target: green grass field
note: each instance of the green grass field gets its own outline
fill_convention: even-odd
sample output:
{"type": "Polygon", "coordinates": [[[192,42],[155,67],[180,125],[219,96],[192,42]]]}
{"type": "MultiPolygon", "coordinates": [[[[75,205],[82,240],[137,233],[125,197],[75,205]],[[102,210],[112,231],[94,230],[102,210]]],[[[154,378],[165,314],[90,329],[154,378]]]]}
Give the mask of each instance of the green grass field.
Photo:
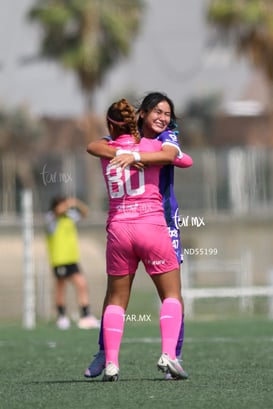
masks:
{"type": "Polygon", "coordinates": [[[96,408],[100,409],[112,408],[131,409],[143,408],[232,409],[256,408],[271,409],[273,404],[273,323],[265,319],[251,318],[218,321],[186,321],[186,337],[184,345],[184,366],[191,376],[188,381],[164,381],[162,374],[155,368],[160,352],[159,330],[156,321],[139,323],[127,322],[120,355],[120,381],[115,383],[103,383],[99,378],[92,380],[85,379],[82,374],[96,349],[98,330],[83,331],[75,327],[65,331],[58,331],[53,324],[37,326],[36,330],[23,330],[20,325],[10,324],[0,324],[0,384],[0,409],[27,409],[34,408],[55,409],[96,408]]]}

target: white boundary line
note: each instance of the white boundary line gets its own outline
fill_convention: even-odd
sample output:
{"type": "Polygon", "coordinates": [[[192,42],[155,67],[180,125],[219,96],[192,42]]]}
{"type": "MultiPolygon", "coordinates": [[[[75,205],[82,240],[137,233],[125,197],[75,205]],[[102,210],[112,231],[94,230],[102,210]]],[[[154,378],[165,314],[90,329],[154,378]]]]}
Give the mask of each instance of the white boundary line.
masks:
{"type": "Polygon", "coordinates": [[[183,291],[183,295],[186,299],[205,298],[209,298],[240,297],[264,296],[273,295],[273,287],[265,286],[253,286],[249,287],[221,287],[216,288],[184,289],[183,291]]]}
{"type": "MultiPolygon", "coordinates": [[[[198,337],[194,338],[190,337],[186,337],[184,341],[185,344],[190,344],[195,343],[193,344],[210,343],[241,343],[245,340],[245,336],[231,338],[233,337],[201,337],[203,338],[198,337]]],[[[161,339],[156,337],[152,337],[130,338],[126,337],[122,339],[122,344],[161,344],[161,339]]],[[[252,342],[258,343],[265,342],[273,343],[273,337],[268,336],[268,337],[259,336],[251,335],[246,338],[252,342]]],[[[45,345],[50,348],[59,348],[59,343],[49,341],[45,342],[42,341],[34,344],[40,345],[41,344],[45,345]]],[[[0,348],[8,346],[16,347],[17,343],[8,341],[0,341],[0,348]]]]}
{"type": "MultiPolygon", "coordinates": [[[[200,338],[198,337],[194,338],[186,337],[184,342],[187,343],[217,343],[242,342],[242,341],[245,337],[243,336],[241,337],[210,337],[200,338]]],[[[142,343],[146,344],[148,343],[152,343],[156,344],[161,343],[161,339],[159,338],[152,337],[136,338],[129,338],[125,337],[122,341],[122,343],[128,344],[133,343],[142,343]]],[[[273,336],[271,337],[266,337],[254,336],[255,335],[247,337],[248,340],[251,339],[251,341],[260,342],[273,342],[273,336]]]]}

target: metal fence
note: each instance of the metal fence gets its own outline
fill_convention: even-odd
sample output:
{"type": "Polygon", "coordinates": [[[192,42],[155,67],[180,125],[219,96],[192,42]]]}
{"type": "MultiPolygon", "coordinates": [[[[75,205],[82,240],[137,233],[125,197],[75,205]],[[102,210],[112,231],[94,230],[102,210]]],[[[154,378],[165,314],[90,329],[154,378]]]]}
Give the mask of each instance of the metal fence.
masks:
{"type": "MultiPolygon", "coordinates": [[[[188,152],[193,157],[194,165],[187,169],[175,169],[175,189],[180,207],[183,224],[181,228],[182,241],[185,252],[185,261],[182,268],[186,302],[189,313],[195,309],[198,314],[199,303],[206,297],[225,296],[236,297],[243,303],[262,297],[269,301],[269,310],[272,317],[272,282],[268,282],[269,272],[273,271],[272,235],[273,217],[273,150],[236,148],[227,150],[192,150],[188,152]],[[242,252],[251,254],[251,264],[246,264],[245,259],[234,267],[232,261],[239,260],[242,252]],[[245,271],[251,275],[251,283],[239,283],[237,279],[246,277],[245,271]],[[200,220],[205,221],[205,226],[198,226],[200,220]],[[209,250],[217,250],[217,254],[209,254],[209,250]]],[[[21,317],[23,310],[28,311],[31,297],[25,297],[26,283],[26,264],[23,250],[24,234],[22,234],[22,204],[23,181],[27,181],[31,186],[34,215],[34,268],[36,309],[39,318],[48,319],[52,316],[52,297],[51,274],[48,264],[40,216],[47,210],[51,197],[57,194],[76,195],[89,205],[91,219],[80,226],[80,235],[83,265],[87,268],[93,302],[99,314],[105,288],[105,231],[106,191],[98,159],[92,158],[80,150],[69,154],[36,156],[31,162],[25,163],[20,162],[11,154],[0,157],[0,253],[2,258],[0,300],[1,310],[0,319],[21,317]]]]}
{"type": "Polygon", "coordinates": [[[261,212],[273,212],[273,150],[252,148],[243,148],[238,148],[218,150],[213,149],[201,150],[192,150],[190,153],[194,161],[194,165],[190,169],[181,170],[176,168],[175,173],[175,190],[182,209],[212,213],[227,212],[234,213],[238,215],[261,212]]]}
{"type": "MultiPolygon", "coordinates": [[[[230,212],[237,214],[264,212],[272,213],[273,205],[273,150],[262,148],[245,148],[221,149],[195,149],[188,152],[194,160],[194,165],[187,169],[175,169],[175,189],[181,209],[211,213],[230,212]]],[[[34,213],[42,213],[47,209],[50,198],[56,194],[75,195],[86,201],[95,214],[106,210],[106,192],[100,169],[99,160],[88,156],[85,151],[77,151],[72,153],[58,154],[49,154],[35,157],[32,162],[22,160],[18,161],[12,153],[3,155],[0,159],[0,217],[20,213],[20,195],[25,180],[31,186],[34,197],[34,213]]]]}

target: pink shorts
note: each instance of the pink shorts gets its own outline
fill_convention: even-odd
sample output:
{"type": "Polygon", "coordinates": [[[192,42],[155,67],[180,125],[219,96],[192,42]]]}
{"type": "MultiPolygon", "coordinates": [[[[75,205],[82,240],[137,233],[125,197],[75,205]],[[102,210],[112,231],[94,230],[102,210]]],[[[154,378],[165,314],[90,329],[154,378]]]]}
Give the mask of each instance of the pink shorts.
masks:
{"type": "Polygon", "coordinates": [[[139,261],[143,261],[146,271],[149,275],[158,274],[174,270],[180,268],[177,259],[169,234],[167,226],[147,224],[135,223],[112,222],[108,228],[106,255],[106,260],[107,274],[112,275],[120,276],[128,274],[134,274],[138,267],[139,261]]]}

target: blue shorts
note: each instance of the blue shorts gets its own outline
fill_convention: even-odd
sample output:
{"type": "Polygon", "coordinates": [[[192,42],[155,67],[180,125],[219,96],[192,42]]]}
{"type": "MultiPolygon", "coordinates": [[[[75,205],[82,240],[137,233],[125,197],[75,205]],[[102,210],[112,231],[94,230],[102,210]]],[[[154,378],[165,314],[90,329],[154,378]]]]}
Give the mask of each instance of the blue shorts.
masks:
{"type": "Polygon", "coordinates": [[[179,229],[173,226],[169,226],[168,228],[169,234],[171,238],[172,244],[176,254],[177,259],[179,263],[179,264],[183,263],[183,252],[181,242],[180,233],[179,229]]]}

